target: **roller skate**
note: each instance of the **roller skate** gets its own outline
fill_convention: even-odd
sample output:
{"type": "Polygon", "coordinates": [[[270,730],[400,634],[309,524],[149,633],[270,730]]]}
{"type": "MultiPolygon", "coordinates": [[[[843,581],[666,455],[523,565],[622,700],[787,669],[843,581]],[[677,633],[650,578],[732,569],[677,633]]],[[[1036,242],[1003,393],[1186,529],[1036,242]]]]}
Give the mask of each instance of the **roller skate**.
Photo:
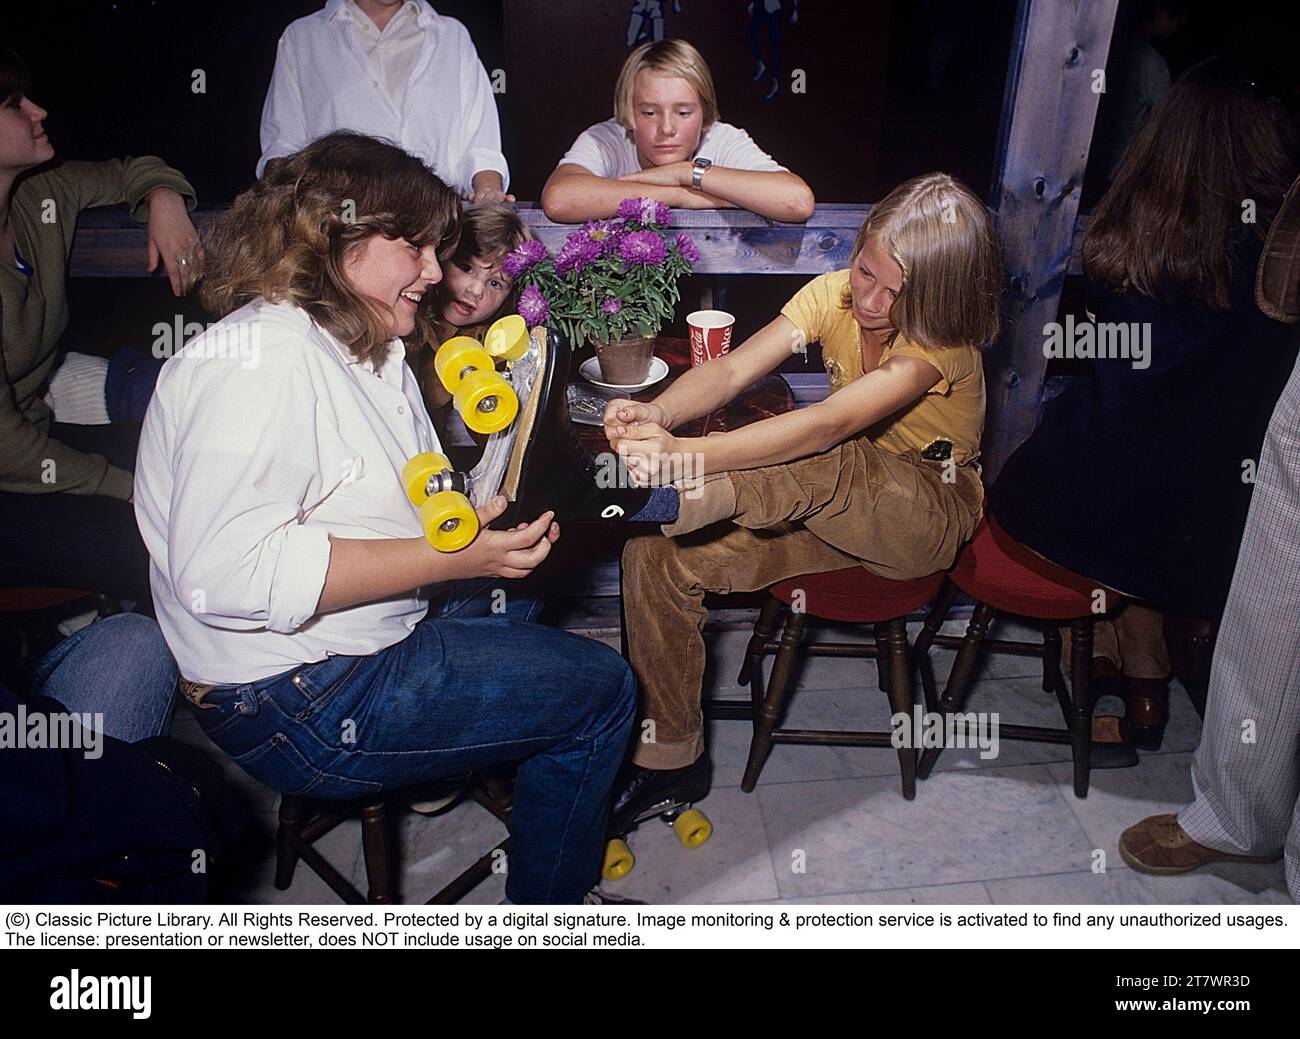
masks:
{"type": "Polygon", "coordinates": [[[693,805],[707,797],[711,783],[711,763],[706,753],[689,767],[672,770],[649,770],[631,764],[620,776],[620,790],[612,811],[601,876],[606,880],[618,880],[632,871],[636,860],[627,842],[628,835],[646,820],[659,816],[671,827],[684,848],[698,848],[712,836],[712,826],[706,815],[693,805]]]}
{"type": "Polygon", "coordinates": [[[409,498],[420,511],[421,526],[432,545],[442,551],[456,551],[471,543],[479,530],[475,508],[502,493],[511,504],[492,526],[506,530],[552,509],[560,523],[618,520],[637,513],[649,497],[649,489],[632,487],[625,470],[612,454],[601,464],[583,447],[569,420],[566,393],[571,350],[561,332],[539,328],[527,331],[522,318],[515,315],[495,321],[481,345],[465,336],[446,341],[435,356],[435,369],[469,429],[491,433],[481,461],[467,474],[453,471],[445,455],[427,451],[408,461],[401,476],[409,498]],[[507,360],[507,375],[495,371],[495,357],[507,360]]]}
{"type": "MultiPolygon", "coordinates": [[[[439,452],[424,452],[407,461],[401,476],[410,502],[419,510],[422,529],[433,547],[441,551],[458,551],[472,542],[480,527],[475,509],[501,492],[511,499],[511,471],[522,466],[544,399],[557,392],[563,397],[568,368],[567,350],[548,349],[547,332],[539,327],[530,333],[521,317],[512,314],[493,323],[481,343],[465,335],[446,340],[434,356],[434,367],[440,382],[452,395],[452,403],[469,429],[490,435],[480,463],[467,473],[453,470],[447,457],[439,452]],[[496,370],[499,359],[506,363],[505,374],[496,370]]],[[[493,524],[500,528],[515,525],[518,509],[510,509],[493,524]]]]}

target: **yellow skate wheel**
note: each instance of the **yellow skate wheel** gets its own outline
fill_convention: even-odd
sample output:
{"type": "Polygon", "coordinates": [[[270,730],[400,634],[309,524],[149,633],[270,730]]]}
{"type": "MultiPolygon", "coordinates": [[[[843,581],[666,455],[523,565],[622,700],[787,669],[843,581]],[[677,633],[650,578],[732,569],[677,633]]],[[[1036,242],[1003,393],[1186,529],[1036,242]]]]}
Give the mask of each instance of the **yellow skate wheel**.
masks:
{"type": "Polygon", "coordinates": [[[705,814],[697,809],[690,809],[677,817],[672,824],[674,832],[684,848],[697,848],[707,841],[713,832],[711,824],[705,814]]]}
{"type": "Polygon", "coordinates": [[[518,413],[518,397],[507,381],[495,371],[479,371],[467,374],[453,395],[453,403],[468,428],[477,433],[490,434],[507,428],[518,413]]]}
{"type": "Polygon", "coordinates": [[[466,336],[458,336],[444,342],[435,354],[434,361],[436,372],[441,383],[450,393],[455,393],[465,377],[473,372],[485,372],[490,373],[495,371],[495,361],[476,339],[466,336]]]}
{"type": "Polygon", "coordinates": [[[440,491],[427,498],[419,508],[420,523],[426,538],[435,549],[441,552],[454,552],[464,548],[472,542],[479,529],[478,517],[466,496],[456,491],[440,491]]]}
{"type": "Polygon", "coordinates": [[[494,322],[486,333],[483,344],[488,353],[495,358],[513,362],[522,357],[527,351],[529,342],[528,331],[524,319],[516,314],[503,317],[494,322]]]}
{"type": "Polygon", "coordinates": [[[604,880],[617,880],[625,876],[632,871],[636,860],[627,843],[623,839],[615,838],[607,842],[601,874],[604,880]]]}
{"type": "Polygon", "coordinates": [[[423,452],[408,460],[404,465],[401,475],[401,482],[411,503],[419,508],[428,497],[426,490],[431,477],[445,470],[451,470],[452,466],[445,455],[435,452],[423,452]]]}

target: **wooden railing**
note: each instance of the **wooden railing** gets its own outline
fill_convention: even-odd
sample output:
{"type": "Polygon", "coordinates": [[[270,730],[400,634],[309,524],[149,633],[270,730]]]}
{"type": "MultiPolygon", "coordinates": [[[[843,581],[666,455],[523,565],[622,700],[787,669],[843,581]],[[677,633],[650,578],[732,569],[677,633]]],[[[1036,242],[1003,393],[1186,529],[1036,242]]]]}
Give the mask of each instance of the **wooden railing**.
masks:
{"type": "MultiPolygon", "coordinates": [[[[725,305],[725,296],[714,293],[728,275],[801,274],[811,276],[846,267],[857,231],[870,209],[869,204],[818,204],[812,218],[805,224],[782,224],[739,210],[672,210],[671,227],[688,232],[701,252],[697,272],[718,277],[705,280],[701,305],[725,305]]],[[[69,270],[73,277],[148,277],[145,267],[146,245],[144,227],[130,219],[124,206],[88,209],[79,218],[69,270]]],[[[516,206],[521,217],[551,252],[557,252],[575,225],[556,223],[548,219],[537,204],[524,202],[516,206]]],[[[825,372],[787,374],[800,407],[824,398],[829,393],[825,372]]],[[[1071,275],[1079,272],[1078,245],[1087,216],[1080,217],[1067,267],[1071,275]]],[[[191,215],[200,232],[209,225],[216,212],[200,210],[191,215]]]]}
{"type": "MultiPolygon", "coordinates": [[[[741,210],[673,210],[671,227],[688,232],[701,250],[698,272],[711,275],[819,274],[846,267],[858,228],[870,210],[869,204],[819,204],[807,224],[780,224],[741,210]]],[[[69,270],[73,277],[147,277],[144,226],[131,221],[124,206],[90,209],[80,215],[69,270]]],[[[518,212],[548,248],[556,252],[575,226],[551,222],[535,203],[519,203],[518,212]]],[[[1078,241],[1086,218],[1080,218],[1069,260],[1069,274],[1079,273],[1078,241]]],[[[200,232],[211,222],[215,212],[199,210],[191,215],[200,232]]]]}
{"type": "MultiPolygon", "coordinates": [[[[689,233],[702,253],[696,271],[712,275],[765,274],[820,274],[847,266],[856,234],[870,207],[863,204],[822,204],[806,224],[782,224],[739,210],[673,210],[671,227],[689,233]]],[[[69,271],[73,277],[122,277],[145,276],[145,235],[143,226],[130,220],[125,207],[107,207],[85,211],[79,219],[69,271]]],[[[548,219],[536,203],[519,203],[518,214],[549,249],[556,253],[575,225],[558,224],[548,219]]],[[[215,215],[210,210],[193,213],[196,226],[202,231],[215,215]]]]}

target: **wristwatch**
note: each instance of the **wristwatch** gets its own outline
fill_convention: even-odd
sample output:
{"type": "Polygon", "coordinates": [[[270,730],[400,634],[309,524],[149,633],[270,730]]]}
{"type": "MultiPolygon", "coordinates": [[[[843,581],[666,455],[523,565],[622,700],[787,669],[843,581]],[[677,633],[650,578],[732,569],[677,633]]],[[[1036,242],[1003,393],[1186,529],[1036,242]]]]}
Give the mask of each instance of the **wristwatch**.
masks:
{"type": "Polygon", "coordinates": [[[705,173],[713,164],[711,159],[700,157],[694,159],[691,185],[693,189],[700,190],[702,183],[702,178],[705,173]]]}

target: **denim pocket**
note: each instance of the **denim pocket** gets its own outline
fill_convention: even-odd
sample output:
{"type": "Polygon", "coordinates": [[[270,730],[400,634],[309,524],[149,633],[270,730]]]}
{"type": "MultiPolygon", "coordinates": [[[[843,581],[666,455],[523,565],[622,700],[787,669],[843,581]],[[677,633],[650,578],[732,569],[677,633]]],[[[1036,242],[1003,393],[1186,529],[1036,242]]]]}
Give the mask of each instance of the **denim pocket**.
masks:
{"type": "Polygon", "coordinates": [[[219,687],[209,692],[204,700],[209,707],[192,706],[192,710],[202,731],[220,746],[219,738],[239,722],[257,713],[249,710],[249,701],[255,702],[249,694],[253,693],[249,686],[219,687]]]}
{"type": "Polygon", "coordinates": [[[364,657],[339,655],[328,657],[320,662],[304,665],[291,674],[286,683],[282,678],[276,682],[278,688],[270,692],[271,697],[286,715],[298,721],[304,721],[325,708],[336,695],[344,689],[364,657]]]}
{"type": "Polygon", "coordinates": [[[324,772],[313,765],[283,732],[276,732],[269,740],[242,754],[232,756],[232,760],[253,778],[280,792],[342,800],[347,800],[380,792],[384,788],[382,782],[347,778],[324,772]]]}

